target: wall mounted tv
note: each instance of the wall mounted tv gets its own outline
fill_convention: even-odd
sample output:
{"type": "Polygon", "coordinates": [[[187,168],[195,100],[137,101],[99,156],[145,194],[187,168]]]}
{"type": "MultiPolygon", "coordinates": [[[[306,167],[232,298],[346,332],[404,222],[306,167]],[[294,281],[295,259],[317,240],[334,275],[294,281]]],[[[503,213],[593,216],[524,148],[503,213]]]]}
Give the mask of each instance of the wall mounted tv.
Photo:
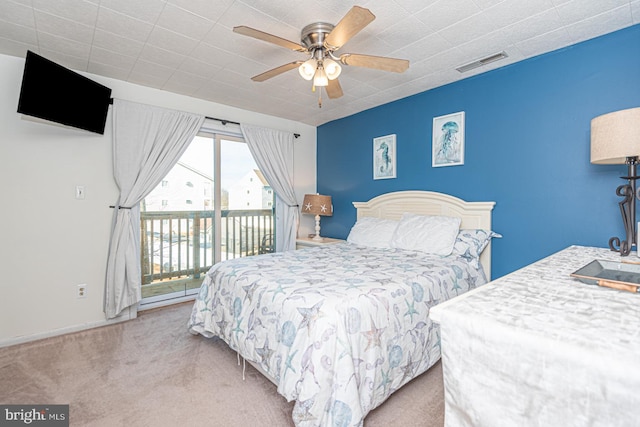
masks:
{"type": "Polygon", "coordinates": [[[18,113],[27,115],[104,135],[104,130],[109,106],[111,101],[111,89],[66,68],[28,50],[26,57],[22,83],[18,106],[18,113]]]}

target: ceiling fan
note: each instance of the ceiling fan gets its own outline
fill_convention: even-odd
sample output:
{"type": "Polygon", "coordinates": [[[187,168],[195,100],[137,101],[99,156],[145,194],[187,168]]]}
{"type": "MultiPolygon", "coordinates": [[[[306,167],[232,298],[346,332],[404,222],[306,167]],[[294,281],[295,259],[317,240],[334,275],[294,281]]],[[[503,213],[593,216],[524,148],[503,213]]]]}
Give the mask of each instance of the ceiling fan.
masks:
{"type": "Polygon", "coordinates": [[[245,26],[237,26],[233,28],[234,32],[278,45],[298,52],[307,53],[310,57],[304,61],[300,60],[285,64],[252,77],[252,81],[261,82],[298,67],[300,75],[305,79],[313,82],[312,91],[319,87],[319,107],[322,107],[321,88],[325,87],[328,97],[334,99],[342,96],[343,92],[338,80],[341,70],[340,64],[363,67],[400,73],[409,68],[409,60],[359,54],[344,53],[340,55],[336,54],[337,50],[375,19],[375,15],[367,9],[355,5],[335,26],[324,22],[318,22],[307,25],[301,30],[301,44],[271,34],[245,26]]]}

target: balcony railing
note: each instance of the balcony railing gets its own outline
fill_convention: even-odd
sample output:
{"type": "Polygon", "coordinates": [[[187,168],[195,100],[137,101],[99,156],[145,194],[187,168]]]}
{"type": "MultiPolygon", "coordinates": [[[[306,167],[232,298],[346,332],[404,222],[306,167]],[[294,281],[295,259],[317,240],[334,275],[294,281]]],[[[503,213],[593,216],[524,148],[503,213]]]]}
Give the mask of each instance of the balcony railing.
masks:
{"type": "Polygon", "coordinates": [[[221,210],[221,230],[215,230],[214,223],[215,211],[183,211],[141,212],[141,250],[142,280],[143,286],[160,282],[198,279],[217,261],[264,253],[273,251],[274,234],[273,213],[270,209],[262,210],[221,210]],[[220,253],[217,257],[215,239],[220,241],[220,253]]]}

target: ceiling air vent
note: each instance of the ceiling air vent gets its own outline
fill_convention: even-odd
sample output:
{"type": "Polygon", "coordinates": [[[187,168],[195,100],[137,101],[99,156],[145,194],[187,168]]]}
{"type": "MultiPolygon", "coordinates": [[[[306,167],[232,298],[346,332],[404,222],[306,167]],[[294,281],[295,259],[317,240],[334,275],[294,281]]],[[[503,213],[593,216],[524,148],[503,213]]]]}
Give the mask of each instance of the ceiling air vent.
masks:
{"type": "Polygon", "coordinates": [[[508,57],[505,51],[495,54],[489,56],[472,62],[461,66],[456,68],[456,70],[462,73],[466,72],[472,69],[483,66],[496,61],[501,60],[508,57]]]}

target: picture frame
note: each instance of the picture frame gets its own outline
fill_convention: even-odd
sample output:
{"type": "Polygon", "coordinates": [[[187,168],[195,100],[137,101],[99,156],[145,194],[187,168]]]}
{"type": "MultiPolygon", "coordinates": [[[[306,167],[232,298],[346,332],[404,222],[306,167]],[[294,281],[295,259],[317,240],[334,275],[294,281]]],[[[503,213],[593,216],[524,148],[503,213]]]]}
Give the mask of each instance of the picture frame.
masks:
{"type": "Polygon", "coordinates": [[[373,139],[373,180],[396,178],[396,135],[394,134],[378,137],[373,139]]]}
{"type": "Polygon", "coordinates": [[[432,155],[432,167],[438,167],[464,165],[465,137],[465,111],[454,113],[433,118],[432,155]]]}

